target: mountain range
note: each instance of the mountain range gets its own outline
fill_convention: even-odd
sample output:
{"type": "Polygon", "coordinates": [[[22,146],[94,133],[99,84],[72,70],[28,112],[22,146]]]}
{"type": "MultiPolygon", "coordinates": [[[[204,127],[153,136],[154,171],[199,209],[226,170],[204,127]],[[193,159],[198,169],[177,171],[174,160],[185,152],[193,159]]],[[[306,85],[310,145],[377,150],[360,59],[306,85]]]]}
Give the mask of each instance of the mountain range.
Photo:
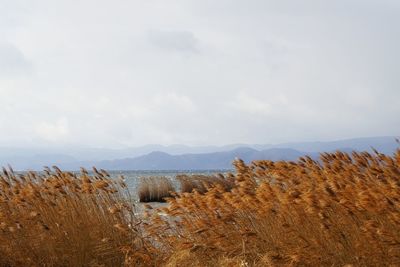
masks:
{"type": "Polygon", "coordinates": [[[159,145],[148,145],[134,148],[114,149],[90,148],[48,148],[44,149],[32,148],[0,148],[0,165],[5,166],[9,164],[16,170],[40,170],[45,166],[51,166],[56,165],[65,170],[76,170],[82,167],[89,168],[93,166],[109,170],[193,170],[216,169],[232,169],[232,161],[236,158],[240,158],[247,162],[258,159],[281,160],[296,160],[301,156],[308,155],[316,159],[319,153],[338,150],[347,151],[371,151],[373,147],[384,154],[392,154],[399,146],[394,136],[381,137],[359,138],[325,142],[305,142],[274,144],[235,144],[223,146],[201,146],[195,147],[180,145],[163,146],[159,145]]]}

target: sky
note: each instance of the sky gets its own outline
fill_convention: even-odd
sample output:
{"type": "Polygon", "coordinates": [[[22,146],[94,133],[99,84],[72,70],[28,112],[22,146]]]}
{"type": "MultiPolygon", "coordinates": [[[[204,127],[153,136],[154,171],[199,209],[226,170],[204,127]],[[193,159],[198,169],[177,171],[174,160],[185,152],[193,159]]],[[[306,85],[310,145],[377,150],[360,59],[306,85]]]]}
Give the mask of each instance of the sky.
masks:
{"type": "Polygon", "coordinates": [[[151,144],[221,145],[235,143],[263,144],[296,141],[320,141],[359,137],[398,135],[400,131],[400,66],[400,0],[342,0],[328,1],[306,0],[291,1],[249,0],[145,0],[67,0],[0,0],[0,146],[62,146],[121,147],[151,144]]]}

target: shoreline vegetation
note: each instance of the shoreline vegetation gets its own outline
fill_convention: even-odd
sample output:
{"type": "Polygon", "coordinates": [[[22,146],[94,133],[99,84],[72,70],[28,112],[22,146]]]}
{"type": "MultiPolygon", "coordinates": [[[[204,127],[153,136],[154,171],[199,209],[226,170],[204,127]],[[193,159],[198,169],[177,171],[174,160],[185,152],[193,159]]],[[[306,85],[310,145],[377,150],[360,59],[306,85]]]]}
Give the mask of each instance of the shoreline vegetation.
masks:
{"type": "Polygon", "coordinates": [[[347,153],[339,151],[332,153],[322,153],[318,161],[305,156],[296,161],[273,161],[261,160],[246,164],[241,160],[234,160],[235,172],[211,176],[199,175],[178,175],[179,191],[167,177],[142,178],[136,190],[140,202],[167,202],[158,209],[148,204],[139,204],[135,202],[123,179],[114,179],[105,171],[94,168],[91,174],[83,168],[80,173],[64,172],[57,167],[47,168],[42,173],[30,172],[17,175],[11,168],[4,169],[0,177],[0,266],[229,266],[400,266],[400,148],[392,155],[362,152],[347,153]]]}

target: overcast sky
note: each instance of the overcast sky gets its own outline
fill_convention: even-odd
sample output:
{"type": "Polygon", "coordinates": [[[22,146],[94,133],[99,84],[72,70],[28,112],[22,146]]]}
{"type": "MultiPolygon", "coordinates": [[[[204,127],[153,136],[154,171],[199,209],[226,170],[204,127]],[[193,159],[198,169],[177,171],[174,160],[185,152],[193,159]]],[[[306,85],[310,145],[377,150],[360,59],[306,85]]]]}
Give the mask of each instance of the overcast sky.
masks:
{"type": "Polygon", "coordinates": [[[330,140],[354,137],[386,135],[399,135],[400,128],[400,0],[337,0],[333,1],[301,0],[200,0],[112,0],[46,0],[0,0],[0,145],[80,145],[102,147],[136,146],[150,143],[198,145],[240,143],[274,143],[292,141],[330,140]]]}

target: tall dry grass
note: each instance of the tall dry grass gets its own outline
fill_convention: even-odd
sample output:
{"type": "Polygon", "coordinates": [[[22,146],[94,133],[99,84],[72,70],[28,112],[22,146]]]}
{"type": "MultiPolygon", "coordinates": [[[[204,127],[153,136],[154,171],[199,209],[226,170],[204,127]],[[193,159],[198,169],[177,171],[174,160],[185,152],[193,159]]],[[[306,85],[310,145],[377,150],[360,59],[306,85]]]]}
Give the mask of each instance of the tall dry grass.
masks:
{"type": "Polygon", "coordinates": [[[156,177],[141,177],[137,192],[140,202],[165,202],[167,198],[171,197],[175,191],[174,187],[171,180],[166,177],[158,176],[160,177],[154,176],[156,177]]]}
{"type": "Polygon", "coordinates": [[[150,261],[149,252],[143,244],[141,234],[136,226],[140,222],[134,213],[130,198],[123,181],[112,181],[106,172],[94,170],[94,175],[90,177],[84,169],[80,174],[62,172],[56,167],[52,172],[49,168],[42,174],[30,172],[24,175],[17,175],[11,170],[4,170],[0,177],[0,266],[122,266],[128,264],[139,266],[150,261]]]}
{"type": "Polygon", "coordinates": [[[400,266],[400,149],[390,157],[379,153],[324,153],[318,162],[306,157],[296,162],[280,161],[256,161],[248,165],[239,160],[235,162],[236,172],[220,178],[231,182],[229,190],[220,183],[214,183],[203,190],[194,190],[177,194],[167,199],[168,203],[163,209],[147,209],[143,215],[135,215],[129,194],[123,182],[110,179],[106,172],[94,170],[94,175],[90,176],[85,170],[78,174],[46,170],[45,174],[30,173],[20,176],[6,169],[0,176],[0,266],[400,266]]]}
{"type": "Polygon", "coordinates": [[[160,216],[158,212],[152,214],[152,221],[147,228],[149,232],[158,237],[160,252],[163,256],[167,266],[369,266],[400,266],[400,149],[394,156],[388,156],[378,153],[323,153],[319,162],[306,157],[296,162],[287,162],[257,161],[247,165],[240,161],[235,162],[236,171],[234,188],[228,192],[221,186],[214,187],[202,194],[198,192],[180,194],[177,198],[169,200],[169,206],[161,210],[170,216],[160,216]]]}
{"type": "Polygon", "coordinates": [[[222,186],[224,190],[228,191],[232,189],[234,185],[234,180],[225,177],[221,174],[217,175],[209,175],[211,176],[203,175],[190,175],[182,174],[176,176],[176,178],[180,184],[180,188],[182,193],[190,193],[196,191],[200,193],[204,193],[208,191],[209,188],[217,185],[222,186]]]}

